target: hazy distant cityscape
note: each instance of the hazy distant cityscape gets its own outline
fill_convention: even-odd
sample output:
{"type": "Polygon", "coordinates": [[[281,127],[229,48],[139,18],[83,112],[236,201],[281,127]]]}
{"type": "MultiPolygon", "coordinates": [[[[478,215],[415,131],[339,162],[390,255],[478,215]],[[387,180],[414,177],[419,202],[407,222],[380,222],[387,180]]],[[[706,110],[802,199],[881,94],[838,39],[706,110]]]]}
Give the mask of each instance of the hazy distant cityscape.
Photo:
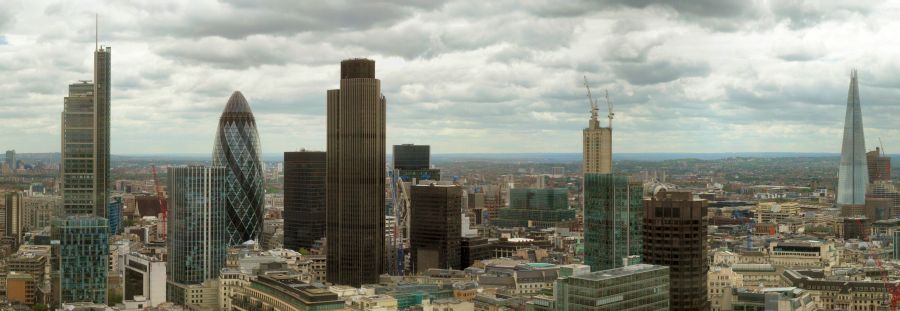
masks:
{"type": "Polygon", "coordinates": [[[184,1],[161,0],[145,3],[118,2],[99,5],[39,2],[0,2],[0,73],[0,88],[9,96],[0,102],[4,149],[0,167],[0,310],[121,311],[564,311],[603,310],[802,311],[835,310],[897,311],[900,301],[900,159],[896,122],[896,81],[883,68],[893,70],[894,46],[882,46],[899,32],[900,4],[888,2],[840,3],[709,1],[436,2],[184,1]],[[71,22],[90,15],[94,23],[71,22]]]}

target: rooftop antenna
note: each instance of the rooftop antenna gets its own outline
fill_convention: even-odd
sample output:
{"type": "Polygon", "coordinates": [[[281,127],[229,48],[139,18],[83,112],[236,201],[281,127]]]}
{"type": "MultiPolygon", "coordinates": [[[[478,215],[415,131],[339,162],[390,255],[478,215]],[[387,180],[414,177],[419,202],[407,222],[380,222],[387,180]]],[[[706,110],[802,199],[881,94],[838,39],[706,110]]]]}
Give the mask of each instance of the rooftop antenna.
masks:
{"type": "Polygon", "coordinates": [[[605,97],[608,107],[608,113],[609,125],[608,125],[611,130],[612,127],[612,121],[614,117],[613,106],[612,102],[609,100],[608,91],[609,90],[605,90],[605,97]]]}
{"type": "Polygon", "coordinates": [[[879,141],[881,152],[882,153],[881,156],[885,156],[885,150],[883,146],[883,143],[880,137],[878,139],[879,141]]]}
{"type": "Polygon", "coordinates": [[[597,121],[598,113],[598,109],[599,111],[597,104],[595,100],[593,100],[590,88],[585,74],[584,79],[584,84],[587,90],[587,96],[589,100],[589,102],[591,106],[591,120],[593,121],[597,121]]]}

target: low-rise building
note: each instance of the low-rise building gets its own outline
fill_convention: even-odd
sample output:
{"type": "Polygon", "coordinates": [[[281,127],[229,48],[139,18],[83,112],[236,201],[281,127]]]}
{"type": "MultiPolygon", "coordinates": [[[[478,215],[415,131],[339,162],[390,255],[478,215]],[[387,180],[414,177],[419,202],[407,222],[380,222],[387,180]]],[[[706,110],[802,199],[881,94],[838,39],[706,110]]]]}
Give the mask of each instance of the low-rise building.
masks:
{"type": "Polygon", "coordinates": [[[587,274],[565,278],[558,280],[555,287],[556,303],[556,309],[561,311],[576,310],[588,310],[599,307],[605,310],[669,310],[669,267],[644,264],[637,264],[614,269],[598,271],[587,274]]]}

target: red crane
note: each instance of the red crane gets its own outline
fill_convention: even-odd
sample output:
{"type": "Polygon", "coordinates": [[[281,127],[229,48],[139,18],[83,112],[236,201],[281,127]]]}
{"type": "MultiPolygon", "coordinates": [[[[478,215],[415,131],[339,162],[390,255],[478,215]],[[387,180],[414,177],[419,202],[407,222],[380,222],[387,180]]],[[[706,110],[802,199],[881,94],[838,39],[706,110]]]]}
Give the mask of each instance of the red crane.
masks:
{"type": "Polygon", "coordinates": [[[160,210],[162,215],[161,223],[162,229],[162,233],[158,234],[165,240],[166,236],[167,224],[167,203],[164,192],[161,185],[157,172],[156,166],[154,164],[152,167],[152,176],[154,181],[155,189],[158,200],[160,206],[160,210]]]}

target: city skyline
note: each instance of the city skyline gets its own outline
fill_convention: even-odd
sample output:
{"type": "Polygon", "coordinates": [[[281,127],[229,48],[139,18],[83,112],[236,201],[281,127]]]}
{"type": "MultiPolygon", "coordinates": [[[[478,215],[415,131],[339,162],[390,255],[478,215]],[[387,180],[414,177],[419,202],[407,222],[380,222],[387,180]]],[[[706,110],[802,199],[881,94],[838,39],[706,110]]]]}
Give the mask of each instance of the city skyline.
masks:
{"type": "Polygon", "coordinates": [[[117,48],[113,66],[127,69],[112,77],[113,154],[202,153],[212,137],[220,99],[237,89],[247,92],[259,119],[262,144],[272,153],[302,149],[325,149],[325,97],[319,90],[333,88],[336,70],[328,66],[347,57],[368,57],[377,61],[386,82],[384,93],[394,104],[387,109],[387,145],[412,143],[433,145],[433,153],[579,151],[578,135],[590,110],[580,78],[586,74],[596,92],[607,88],[616,107],[617,149],[621,152],[713,152],[734,151],[839,152],[844,82],[851,67],[858,67],[867,135],[883,139],[888,152],[899,143],[891,105],[900,93],[890,70],[899,66],[889,58],[893,47],[872,48],[889,40],[900,25],[886,18],[900,10],[894,3],[824,5],[724,4],[707,6],[608,3],[602,7],[579,1],[559,7],[539,2],[526,6],[453,2],[436,6],[372,4],[358,8],[272,1],[270,8],[249,8],[242,2],[200,3],[159,3],[156,7],[131,4],[74,6],[44,2],[4,4],[0,22],[0,59],[4,62],[2,82],[13,95],[0,102],[4,117],[28,122],[0,122],[0,129],[7,133],[0,144],[23,153],[57,151],[59,98],[66,95],[62,86],[76,82],[91,65],[86,61],[67,58],[62,53],[89,49],[93,41],[94,12],[100,15],[100,42],[117,48]],[[229,22],[240,11],[265,22],[252,25],[229,22]],[[282,15],[275,9],[320,12],[318,16],[293,17],[282,15]],[[350,17],[375,8],[390,14],[357,20],[350,17]],[[387,40],[374,44],[358,38],[375,34],[387,40]],[[387,44],[409,37],[421,39],[415,44],[387,44]],[[468,35],[501,23],[504,29],[468,35]],[[541,28],[518,22],[529,18],[541,28]],[[479,12],[479,16],[466,16],[470,9],[479,12]]]}

